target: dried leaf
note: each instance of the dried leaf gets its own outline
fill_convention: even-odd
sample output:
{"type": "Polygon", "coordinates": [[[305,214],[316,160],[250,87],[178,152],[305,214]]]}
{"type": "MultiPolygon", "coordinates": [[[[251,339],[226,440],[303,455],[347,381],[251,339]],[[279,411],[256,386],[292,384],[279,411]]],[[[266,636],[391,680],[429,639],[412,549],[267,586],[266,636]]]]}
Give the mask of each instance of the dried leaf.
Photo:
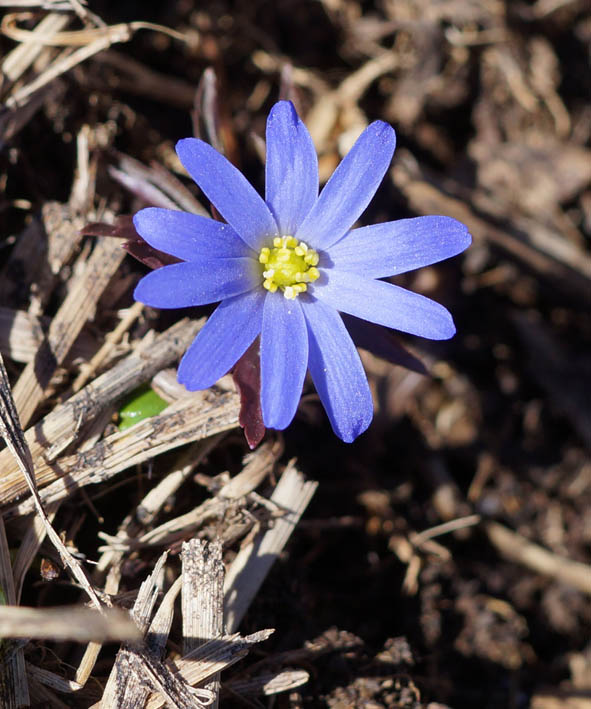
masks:
{"type": "Polygon", "coordinates": [[[251,449],[255,448],[261,441],[265,433],[260,400],[260,369],[259,344],[258,337],[236,364],[233,371],[233,378],[240,394],[240,405],[239,424],[244,430],[245,436],[251,449]]]}

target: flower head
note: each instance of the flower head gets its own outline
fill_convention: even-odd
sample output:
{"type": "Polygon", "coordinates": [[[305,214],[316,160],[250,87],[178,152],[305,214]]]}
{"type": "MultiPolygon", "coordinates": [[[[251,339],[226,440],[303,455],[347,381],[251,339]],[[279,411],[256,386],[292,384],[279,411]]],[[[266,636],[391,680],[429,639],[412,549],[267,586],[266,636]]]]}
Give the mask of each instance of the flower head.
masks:
{"type": "Polygon", "coordinates": [[[157,208],[142,209],[134,217],[135,228],[150,245],[183,261],[154,271],[140,281],[133,296],[138,300],[156,308],[179,308],[221,301],[181,360],[177,379],[190,390],[206,389],[227,373],[253,342],[260,335],[261,403],[265,426],[281,430],[289,425],[296,410],[308,369],[337,436],[350,443],[369,426],[373,413],[372,395],[357,351],[339,312],[432,340],[451,338],[456,330],[449,312],[434,301],[379,279],[425,266],[460,253],[471,243],[466,227],[452,218],[440,216],[414,218],[351,229],[374,195],[389,166],[395,147],[395,130],[378,120],[365,130],[319,194],[317,157],[310,135],[290,102],[282,101],[273,106],[267,121],[266,191],[264,200],[230,162],[205,142],[191,138],[180,140],[175,148],[183,165],[227,223],[183,212],[157,208]]]}

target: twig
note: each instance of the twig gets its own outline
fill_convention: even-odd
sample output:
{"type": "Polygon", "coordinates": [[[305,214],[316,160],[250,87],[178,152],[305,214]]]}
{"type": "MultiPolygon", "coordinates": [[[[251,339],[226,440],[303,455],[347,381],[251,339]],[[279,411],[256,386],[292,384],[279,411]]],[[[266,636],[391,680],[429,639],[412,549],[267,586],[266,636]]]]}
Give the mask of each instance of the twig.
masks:
{"type": "Polygon", "coordinates": [[[485,526],[485,530],[490,541],[493,545],[504,557],[521,564],[536,572],[552,578],[562,583],[570,585],[586,594],[591,594],[591,567],[585,564],[567,559],[547,550],[496,522],[490,521],[485,526]]]}
{"type": "Polygon", "coordinates": [[[271,498],[272,502],[284,511],[284,515],[275,520],[274,526],[241,549],[228,570],[225,583],[225,614],[226,626],[229,631],[235,631],[279,554],[283,549],[315,492],[317,486],[317,482],[305,482],[302,475],[291,462],[285,470],[271,498]]]}
{"type": "Polygon", "coordinates": [[[79,606],[61,606],[53,608],[32,608],[17,606],[0,606],[0,637],[9,638],[27,638],[48,639],[56,641],[67,640],[78,642],[112,642],[116,641],[137,642],[141,636],[135,624],[126,612],[115,608],[105,609],[100,613],[92,609],[79,606]]]}
{"type": "Polygon", "coordinates": [[[0,433],[5,440],[10,451],[15,458],[32,495],[34,507],[44,523],[49,537],[57,550],[65,566],[69,568],[74,576],[88,594],[97,609],[102,610],[101,604],[94,590],[88,580],[80,564],[71,554],[53,528],[45,512],[36,488],[34,468],[30,450],[25,439],[11,392],[8,377],[0,354],[0,433]]]}
{"type": "MultiPolygon", "coordinates": [[[[6,709],[16,709],[20,707],[29,705],[29,693],[25,668],[24,652],[22,647],[7,647],[6,641],[0,640],[0,705],[6,709]]],[[[14,583],[9,549],[2,517],[0,515],[0,613],[8,609],[15,609],[16,599],[16,593],[14,583]],[[10,606],[5,606],[6,602],[10,606]]]]}

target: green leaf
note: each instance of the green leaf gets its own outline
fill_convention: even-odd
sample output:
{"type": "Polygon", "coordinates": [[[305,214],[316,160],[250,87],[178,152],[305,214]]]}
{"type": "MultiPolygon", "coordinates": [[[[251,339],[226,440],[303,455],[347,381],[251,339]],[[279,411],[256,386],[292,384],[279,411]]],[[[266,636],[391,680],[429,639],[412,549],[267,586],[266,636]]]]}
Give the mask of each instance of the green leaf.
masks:
{"type": "Polygon", "coordinates": [[[130,397],[118,412],[120,420],[118,428],[122,431],[147,418],[157,415],[167,407],[169,403],[164,400],[147,384],[133,391],[130,397]]]}

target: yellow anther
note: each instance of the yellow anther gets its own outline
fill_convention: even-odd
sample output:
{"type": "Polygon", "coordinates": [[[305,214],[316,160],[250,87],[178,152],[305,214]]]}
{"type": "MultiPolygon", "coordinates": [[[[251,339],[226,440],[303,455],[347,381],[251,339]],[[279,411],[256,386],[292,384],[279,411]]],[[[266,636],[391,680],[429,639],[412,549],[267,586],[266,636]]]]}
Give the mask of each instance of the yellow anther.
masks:
{"type": "Polygon", "coordinates": [[[307,290],[307,284],[319,279],[320,273],[316,266],[319,261],[319,254],[303,242],[299,242],[295,237],[289,235],[273,238],[273,248],[263,247],[259,254],[259,262],[267,267],[262,271],[263,287],[271,292],[276,292],[279,287],[287,299],[295,299],[297,295],[307,290]]]}

